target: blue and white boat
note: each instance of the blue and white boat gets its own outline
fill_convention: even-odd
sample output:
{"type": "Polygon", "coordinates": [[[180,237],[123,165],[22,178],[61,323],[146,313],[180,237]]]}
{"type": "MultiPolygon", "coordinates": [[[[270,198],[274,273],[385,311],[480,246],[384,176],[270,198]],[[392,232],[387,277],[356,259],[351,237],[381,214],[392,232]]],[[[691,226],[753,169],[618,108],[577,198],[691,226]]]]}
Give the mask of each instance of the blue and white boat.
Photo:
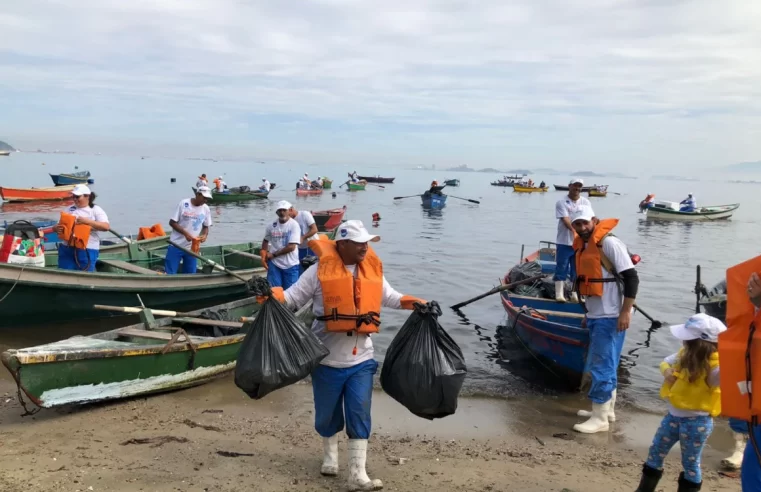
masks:
{"type": "Polygon", "coordinates": [[[426,192],[425,194],[421,195],[422,204],[424,208],[436,209],[440,209],[445,207],[447,198],[447,195],[431,194],[426,192]]]}
{"type": "Polygon", "coordinates": [[[59,175],[50,174],[50,176],[56,186],[72,185],[79,184],[87,184],[91,175],[90,171],[79,171],[81,172],[58,174],[59,175]]]}
{"type": "MultiPolygon", "coordinates": [[[[514,330],[516,336],[526,349],[550,367],[552,371],[564,376],[571,385],[581,386],[589,344],[589,330],[581,326],[585,315],[582,305],[576,302],[559,302],[553,299],[542,298],[519,295],[508,290],[501,293],[501,300],[509,320],[509,324],[514,330]]],[[[542,268],[542,272],[549,275],[555,272],[555,252],[554,243],[542,242],[546,245],[522,260],[522,262],[538,261],[542,268]]],[[[509,272],[502,281],[503,286],[510,282],[509,272]]]]}

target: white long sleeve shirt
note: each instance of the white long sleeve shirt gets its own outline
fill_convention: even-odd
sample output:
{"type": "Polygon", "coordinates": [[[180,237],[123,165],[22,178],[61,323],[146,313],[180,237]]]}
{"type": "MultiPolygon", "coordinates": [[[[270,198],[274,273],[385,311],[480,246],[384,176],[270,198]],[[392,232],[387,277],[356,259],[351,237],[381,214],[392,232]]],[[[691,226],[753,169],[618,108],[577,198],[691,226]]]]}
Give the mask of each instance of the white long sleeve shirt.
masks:
{"type": "MultiPolygon", "coordinates": [[[[370,335],[352,333],[334,333],[325,331],[325,322],[316,320],[312,323],[312,331],[330,351],[329,355],[320,362],[324,365],[337,368],[344,368],[353,366],[374,358],[374,349],[370,335]],[[352,354],[356,345],[357,351],[356,355],[352,354]]],[[[317,317],[324,315],[324,309],[322,288],[317,275],[318,265],[311,267],[299,278],[298,282],[284,292],[286,303],[290,308],[299,309],[307,304],[309,300],[313,300],[313,314],[317,317]]],[[[401,309],[402,294],[394,290],[383,276],[382,306],[395,309],[401,309]]],[[[347,269],[356,276],[356,265],[346,265],[347,269]]]]}

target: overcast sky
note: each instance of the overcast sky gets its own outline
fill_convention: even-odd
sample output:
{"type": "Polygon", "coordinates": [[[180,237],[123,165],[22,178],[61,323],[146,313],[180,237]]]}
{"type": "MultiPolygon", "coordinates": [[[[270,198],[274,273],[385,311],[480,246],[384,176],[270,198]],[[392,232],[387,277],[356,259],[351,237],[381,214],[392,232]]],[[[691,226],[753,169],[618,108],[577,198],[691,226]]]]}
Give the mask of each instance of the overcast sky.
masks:
{"type": "Polygon", "coordinates": [[[567,0],[381,1],[81,0],[51,1],[27,0],[4,2],[0,16],[0,139],[22,148],[53,147],[173,155],[195,153],[289,158],[320,162],[366,161],[396,165],[425,164],[603,169],[608,168],[681,171],[761,159],[761,2],[750,0],[567,0]]]}

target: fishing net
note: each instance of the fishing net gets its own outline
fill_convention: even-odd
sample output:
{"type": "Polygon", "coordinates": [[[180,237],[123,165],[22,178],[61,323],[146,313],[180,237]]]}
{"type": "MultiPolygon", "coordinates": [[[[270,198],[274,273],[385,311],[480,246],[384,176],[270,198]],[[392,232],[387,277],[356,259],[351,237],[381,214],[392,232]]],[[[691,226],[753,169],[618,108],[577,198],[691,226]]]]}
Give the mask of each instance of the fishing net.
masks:
{"type": "Polygon", "coordinates": [[[249,280],[249,286],[254,296],[267,296],[268,298],[263,304],[254,321],[243,326],[247,333],[238,355],[235,373],[235,384],[253,399],[259,399],[273,391],[302,380],[314,370],[322,359],[329,354],[328,350],[304,324],[285,306],[271,296],[271,289],[266,279],[260,277],[249,280]]]}
{"type": "Polygon", "coordinates": [[[431,420],[454,414],[457,408],[457,399],[466,375],[466,367],[463,355],[458,345],[443,329],[437,319],[443,313],[436,301],[425,304],[415,304],[415,309],[390,344],[383,365],[380,378],[382,389],[417,416],[431,420]]]}

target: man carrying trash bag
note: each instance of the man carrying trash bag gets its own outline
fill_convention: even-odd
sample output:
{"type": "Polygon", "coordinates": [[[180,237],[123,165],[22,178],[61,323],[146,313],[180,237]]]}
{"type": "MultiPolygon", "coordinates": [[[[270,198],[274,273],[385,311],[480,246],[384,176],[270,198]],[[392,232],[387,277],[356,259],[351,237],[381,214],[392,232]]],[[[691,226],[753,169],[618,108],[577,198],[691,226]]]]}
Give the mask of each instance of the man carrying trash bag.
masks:
{"type": "Polygon", "coordinates": [[[392,288],[383,275],[382,262],[367,243],[380,241],[380,236],[370,235],[360,220],[349,220],[340,225],[335,242],[326,240],[310,241],[309,246],[319,259],[318,264],[306,270],[297,283],[284,292],[281,288],[272,288],[272,295],[292,309],[299,309],[312,300],[315,320],[311,329],[331,352],[311,374],[315,404],[315,428],[323,438],[324,456],[321,473],[327,476],[336,476],[338,472],[338,434],[346,424],[349,458],[349,491],[380,490],[383,482],[368,478],[365,467],[368,440],[371,430],[371,405],[374,375],[378,368],[370,335],[379,331],[381,307],[413,310],[415,302],[422,303],[426,301],[399,293],[392,288]]]}

